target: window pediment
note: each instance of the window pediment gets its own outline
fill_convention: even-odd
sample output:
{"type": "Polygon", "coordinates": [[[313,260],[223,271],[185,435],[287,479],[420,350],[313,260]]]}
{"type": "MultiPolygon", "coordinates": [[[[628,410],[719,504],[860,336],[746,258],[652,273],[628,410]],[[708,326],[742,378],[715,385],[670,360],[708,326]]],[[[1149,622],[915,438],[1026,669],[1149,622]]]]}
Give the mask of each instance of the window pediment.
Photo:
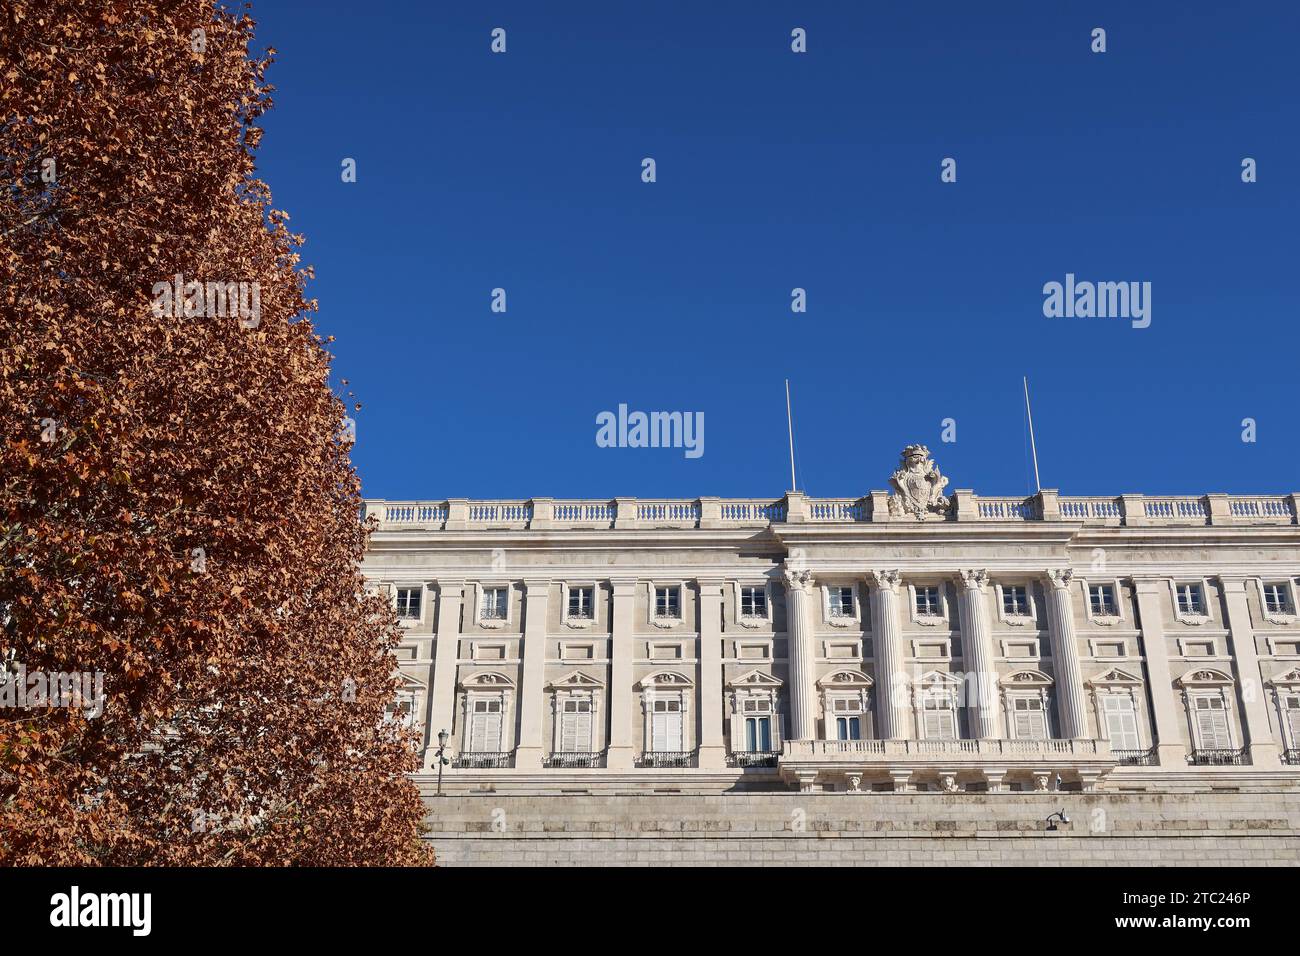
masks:
{"type": "Polygon", "coordinates": [[[727,682],[727,687],[735,689],[747,688],[752,689],[757,688],[761,689],[770,688],[774,689],[782,686],[783,682],[779,679],[758,669],[753,669],[727,682]]]}
{"type": "Polygon", "coordinates": [[[684,688],[693,686],[693,682],[686,677],[678,673],[669,671],[662,671],[647,676],[640,681],[638,685],[641,689],[656,687],[665,688],[684,688]]]}
{"type": "Polygon", "coordinates": [[[867,688],[871,687],[873,682],[871,678],[863,672],[851,669],[842,669],[830,673],[822,677],[815,684],[821,689],[844,689],[867,688]]]}
{"type": "Polygon", "coordinates": [[[1289,686],[1300,685],[1300,667],[1296,667],[1270,678],[1267,683],[1274,686],[1289,686]]]}
{"type": "Polygon", "coordinates": [[[1182,675],[1176,682],[1183,687],[1208,686],[1222,686],[1234,684],[1233,678],[1223,671],[1212,668],[1196,668],[1182,675]]]}
{"type": "Polygon", "coordinates": [[[1002,687],[1007,688],[1019,687],[1024,688],[1047,687],[1054,683],[1051,677],[1041,671],[1030,668],[1023,668],[1003,676],[999,682],[1002,687]]]}
{"type": "Polygon", "coordinates": [[[1136,686],[1142,683],[1140,678],[1120,668],[1116,667],[1087,680],[1087,684],[1091,686],[1136,686]]]}
{"type": "Polygon", "coordinates": [[[592,676],[575,670],[553,681],[549,682],[546,686],[548,690],[594,690],[603,688],[603,682],[592,676]]]}
{"type": "Polygon", "coordinates": [[[500,672],[481,672],[467,676],[460,683],[461,689],[470,689],[475,688],[492,689],[497,688],[502,689],[514,687],[514,682],[500,672]]]}

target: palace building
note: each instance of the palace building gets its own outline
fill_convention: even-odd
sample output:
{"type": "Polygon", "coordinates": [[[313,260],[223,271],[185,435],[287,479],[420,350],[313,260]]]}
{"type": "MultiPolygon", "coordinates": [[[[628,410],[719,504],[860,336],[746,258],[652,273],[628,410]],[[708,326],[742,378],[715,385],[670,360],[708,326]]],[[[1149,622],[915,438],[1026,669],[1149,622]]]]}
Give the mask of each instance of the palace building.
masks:
{"type": "Polygon", "coordinates": [[[1300,783],[1300,532],[1297,495],[1168,497],[1067,497],[1048,489],[1028,498],[984,496],[948,485],[925,447],[909,445],[885,490],[857,498],[818,499],[792,491],[780,499],[441,501],[366,501],[365,514],[377,524],[363,568],[368,581],[391,598],[406,634],[399,651],[403,690],[395,711],[421,731],[425,782],[438,775],[438,734],[447,734],[442,787],[449,792],[592,793],[775,791],[1183,791],[1289,789],[1300,783]]]}

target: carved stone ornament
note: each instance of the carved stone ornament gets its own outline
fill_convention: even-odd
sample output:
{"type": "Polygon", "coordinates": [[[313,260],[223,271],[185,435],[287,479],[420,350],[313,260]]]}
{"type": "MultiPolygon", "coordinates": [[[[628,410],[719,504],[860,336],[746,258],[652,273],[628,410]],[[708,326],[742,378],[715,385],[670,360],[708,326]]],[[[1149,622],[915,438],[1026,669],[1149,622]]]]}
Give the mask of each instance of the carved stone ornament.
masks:
{"type": "Polygon", "coordinates": [[[941,790],[946,793],[954,793],[958,792],[960,788],[957,782],[955,773],[941,773],[939,779],[941,790]]]}
{"type": "Polygon", "coordinates": [[[1070,568],[1062,569],[1049,569],[1046,573],[1050,582],[1055,589],[1062,590],[1068,589],[1074,577],[1074,571],[1070,568]]]}
{"type": "Polygon", "coordinates": [[[791,567],[785,564],[782,568],[782,573],[787,589],[801,592],[807,594],[811,593],[813,586],[813,573],[811,569],[791,567]]]}
{"type": "Polygon", "coordinates": [[[898,594],[901,583],[901,574],[899,570],[878,570],[873,572],[874,577],[878,587],[882,590],[887,590],[895,594],[898,594]]]}
{"type": "Polygon", "coordinates": [[[989,575],[986,569],[963,569],[958,572],[963,585],[967,589],[983,592],[989,583],[989,575]]]}
{"type": "Polygon", "coordinates": [[[949,499],[942,493],[948,482],[930,458],[928,448],[923,445],[909,445],[904,448],[900,456],[900,465],[889,481],[895,492],[887,499],[891,515],[900,516],[911,514],[918,520],[922,520],[928,515],[946,515],[950,507],[949,499]]]}

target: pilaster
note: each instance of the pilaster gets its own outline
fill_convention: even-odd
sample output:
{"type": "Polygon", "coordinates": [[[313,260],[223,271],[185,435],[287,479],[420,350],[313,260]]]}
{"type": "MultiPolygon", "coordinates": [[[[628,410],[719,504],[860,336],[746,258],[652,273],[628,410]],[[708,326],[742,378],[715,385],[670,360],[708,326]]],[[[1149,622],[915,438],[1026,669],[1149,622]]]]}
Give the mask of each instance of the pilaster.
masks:
{"type": "Polygon", "coordinates": [[[542,769],[542,736],[544,712],[545,646],[548,599],[551,583],[550,579],[525,579],[522,661],[522,674],[519,699],[519,736],[515,757],[515,768],[527,770],[542,769]]]}
{"type": "Polygon", "coordinates": [[[697,681],[700,695],[699,706],[699,736],[698,765],[700,769],[723,769],[726,765],[726,748],[723,733],[723,712],[724,708],[721,619],[724,596],[724,583],[720,580],[697,580],[699,609],[699,671],[697,681]]]}
{"type": "Polygon", "coordinates": [[[632,769],[634,760],[633,711],[633,684],[635,579],[612,579],[612,624],[611,643],[609,743],[606,766],[610,769],[632,769]]]}
{"type": "Polygon", "coordinates": [[[1275,768],[1280,766],[1279,754],[1270,725],[1264,687],[1246,593],[1246,579],[1242,577],[1219,576],[1227,610],[1227,622],[1233,660],[1239,691],[1238,697],[1244,715],[1247,744],[1252,766],[1275,768]]]}
{"type": "Polygon", "coordinates": [[[1155,733],[1157,744],[1157,758],[1160,765],[1168,767],[1187,767],[1187,757],[1181,730],[1187,721],[1180,713],[1173,687],[1173,677],[1168,654],[1168,644],[1164,632],[1163,602],[1168,600],[1168,583],[1162,579],[1135,579],[1134,581],[1155,733]]]}

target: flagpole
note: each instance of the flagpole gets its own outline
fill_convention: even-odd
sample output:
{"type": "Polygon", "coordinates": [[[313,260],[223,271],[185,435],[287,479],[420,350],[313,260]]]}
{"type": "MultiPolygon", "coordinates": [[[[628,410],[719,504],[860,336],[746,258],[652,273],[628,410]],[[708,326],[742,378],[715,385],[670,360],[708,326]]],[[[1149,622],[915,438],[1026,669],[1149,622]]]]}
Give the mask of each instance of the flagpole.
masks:
{"type": "Polygon", "coordinates": [[[791,490],[796,492],[797,488],[795,470],[795,462],[793,444],[792,419],[790,398],[789,383],[787,378],[785,384],[787,407],[787,418],[789,442],[791,475],[791,490]]]}
{"type": "Polygon", "coordinates": [[[1032,419],[1032,413],[1026,376],[1023,380],[1024,382],[1024,390],[1030,437],[1036,487],[1037,491],[1041,493],[1041,487],[1032,419]]]}

